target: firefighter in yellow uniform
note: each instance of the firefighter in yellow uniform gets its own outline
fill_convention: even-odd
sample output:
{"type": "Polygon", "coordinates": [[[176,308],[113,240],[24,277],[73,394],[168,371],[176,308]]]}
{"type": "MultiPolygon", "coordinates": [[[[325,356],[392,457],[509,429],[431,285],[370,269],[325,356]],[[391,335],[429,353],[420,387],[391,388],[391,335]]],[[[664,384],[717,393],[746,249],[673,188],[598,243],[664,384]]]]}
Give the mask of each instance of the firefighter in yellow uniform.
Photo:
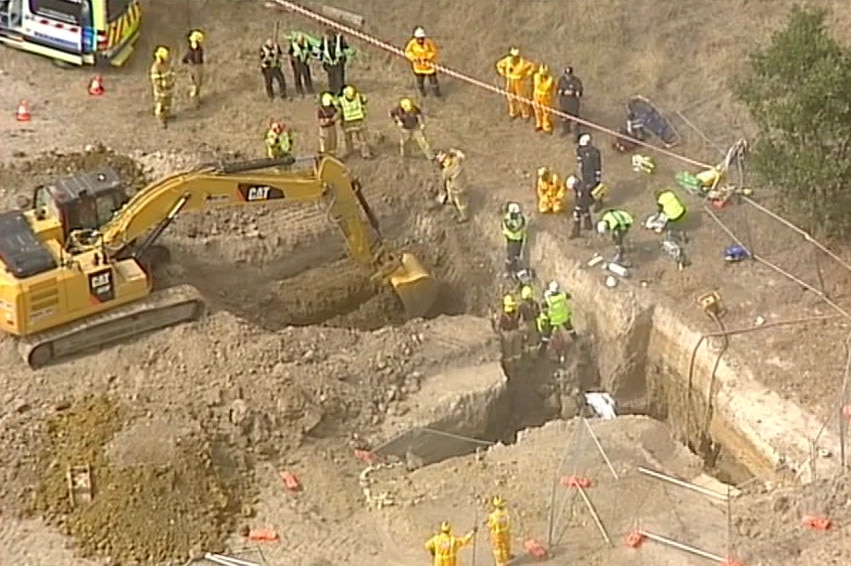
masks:
{"type": "Polygon", "coordinates": [[[511,542],[510,519],[506,507],[506,502],[504,498],[500,496],[495,496],[492,501],[494,509],[489,515],[487,519],[486,524],[490,532],[490,537],[495,566],[506,566],[512,557],[511,552],[511,542]]]}
{"type": "Polygon", "coordinates": [[[533,107],[536,125],[536,131],[553,134],[553,125],[551,109],[553,105],[555,92],[555,80],[546,65],[540,65],[533,77],[533,99],[536,105],[533,107]]]}
{"type": "Polygon", "coordinates": [[[150,78],[152,86],[154,102],[154,114],[161,124],[163,128],[167,127],[172,104],[175,84],[175,77],[170,61],[170,54],[168,48],[160,46],[155,49],[154,56],[154,61],[150,69],[150,78]]]}
{"type": "Polygon", "coordinates": [[[282,123],[274,120],[270,125],[265,137],[265,141],[267,157],[271,159],[282,159],[288,157],[292,157],[293,145],[293,139],[292,132],[282,123]]]}
{"type": "Polygon", "coordinates": [[[538,209],[540,213],[560,213],[565,210],[566,196],[566,188],[563,180],[555,173],[547,167],[542,167],[538,169],[537,176],[536,190],[538,203],[538,209]]]}
{"type": "Polygon", "coordinates": [[[344,157],[350,154],[356,145],[360,150],[361,157],[368,159],[372,156],[367,141],[365,124],[367,99],[352,86],[344,86],[343,94],[338,100],[338,104],[341,114],[341,124],[345,141],[344,157]]]}
{"type": "MultiPolygon", "coordinates": [[[[518,48],[512,47],[507,56],[497,62],[496,67],[498,74],[506,80],[505,88],[509,93],[526,99],[530,98],[529,78],[533,75],[535,68],[533,63],[521,57],[518,48]]],[[[508,102],[509,118],[521,117],[527,119],[531,117],[531,110],[528,102],[509,97],[508,102]]]]}
{"type": "Polygon", "coordinates": [[[440,532],[428,540],[425,545],[426,550],[430,553],[433,558],[433,566],[458,566],[458,550],[472,542],[478,527],[474,527],[472,531],[462,537],[457,537],[452,534],[450,522],[444,521],[440,526],[440,532]]]}

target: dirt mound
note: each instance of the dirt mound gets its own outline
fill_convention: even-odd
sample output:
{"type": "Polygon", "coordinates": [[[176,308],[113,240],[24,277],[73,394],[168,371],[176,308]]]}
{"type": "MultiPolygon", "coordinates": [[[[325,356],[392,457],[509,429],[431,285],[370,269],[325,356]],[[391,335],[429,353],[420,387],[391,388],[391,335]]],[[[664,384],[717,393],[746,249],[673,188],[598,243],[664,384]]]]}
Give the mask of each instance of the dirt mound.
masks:
{"type": "Polygon", "coordinates": [[[222,447],[215,444],[197,426],[179,421],[171,423],[162,419],[135,421],[125,408],[104,396],[85,400],[49,420],[37,475],[38,482],[33,510],[74,538],[81,554],[107,556],[115,563],[154,562],[177,558],[184,559],[197,551],[223,548],[225,538],[234,530],[237,516],[243,509],[247,463],[232,459],[222,447]],[[70,465],[91,465],[95,498],[91,504],[73,506],[69,498],[66,471],[70,465]],[[135,444],[141,437],[147,437],[142,445],[135,444]],[[144,456],[152,454],[156,457],[145,461],[144,456]],[[149,450],[157,447],[166,451],[149,450]]]}

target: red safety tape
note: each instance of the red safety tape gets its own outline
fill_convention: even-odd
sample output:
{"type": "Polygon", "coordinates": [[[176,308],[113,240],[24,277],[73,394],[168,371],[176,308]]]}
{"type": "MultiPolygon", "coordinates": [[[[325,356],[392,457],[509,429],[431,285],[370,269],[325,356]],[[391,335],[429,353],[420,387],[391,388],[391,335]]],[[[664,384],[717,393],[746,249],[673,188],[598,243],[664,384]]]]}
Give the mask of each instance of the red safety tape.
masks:
{"type": "MultiPolygon", "coordinates": [[[[298,14],[315,21],[327,27],[332,28],[407,60],[403,50],[396,46],[333,20],[288,0],[267,0],[266,7],[277,7],[298,14]]],[[[505,90],[442,65],[428,62],[426,63],[440,72],[456,79],[499,95],[521,101],[538,108],[547,108],[555,115],[564,119],[569,119],[590,128],[620,138],[625,136],[621,133],[610,129],[598,124],[566,114],[555,108],[542,105],[531,99],[513,94],[505,90]]],[[[630,139],[631,143],[688,164],[707,169],[713,166],[638,140],[630,139]]]]}

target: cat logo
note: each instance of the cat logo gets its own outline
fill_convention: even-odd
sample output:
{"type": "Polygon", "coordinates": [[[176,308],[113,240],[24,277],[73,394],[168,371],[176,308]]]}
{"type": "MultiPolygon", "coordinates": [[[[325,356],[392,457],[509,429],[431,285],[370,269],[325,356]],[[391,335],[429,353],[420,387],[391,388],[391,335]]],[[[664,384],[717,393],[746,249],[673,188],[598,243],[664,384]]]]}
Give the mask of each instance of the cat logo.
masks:
{"type": "Polygon", "coordinates": [[[96,304],[108,302],[115,298],[113,275],[111,267],[97,272],[89,274],[89,288],[91,300],[96,304]]]}
{"type": "Polygon", "coordinates": [[[260,202],[270,200],[277,200],[285,198],[284,192],[280,189],[265,185],[258,185],[240,184],[238,187],[240,193],[245,201],[250,202],[260,202]]]}

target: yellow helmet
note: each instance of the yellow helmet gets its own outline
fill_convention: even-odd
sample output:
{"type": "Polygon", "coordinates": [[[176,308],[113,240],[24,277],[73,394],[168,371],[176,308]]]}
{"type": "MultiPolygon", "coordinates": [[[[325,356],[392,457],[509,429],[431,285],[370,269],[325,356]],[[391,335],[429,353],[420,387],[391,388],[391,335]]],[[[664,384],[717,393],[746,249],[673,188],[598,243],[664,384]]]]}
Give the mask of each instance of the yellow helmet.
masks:
{"type": "Polygon", "coordinates": [[[503,298],[503,307],[506,312],[510,312],[514,310],[517,306],[516,300],[512,294],[506,294],[503,298]]]}
{"type": "Polygon", "coordinates": [[[169,48],[162,46],[160,46],[155,49],[154,54],[155,58],[159,61],[164,61],[168,59],[169,55],[169,48]]]}
{"type": "Polygon", "coordinates": [[[506,503],[505,499],[501,496],[494,496],[492,500],[492,505],[497,508],[504,508],[506,504],[506,503]]]}
{"type": "Polygon", "coordinates": [[[205,38],[204,33],[200,30],[194,30],[189,33],[188,39],[190,43],[199,44],[203,42],[205,38]]]}
{"type": "Polygon", "coordinates": [[[546,167],[540,167],[537,171],[538,178],[539,177],[546,177],[550,170],[546,167]]]}
{"type": "Polygon", "coordinates": [[[409,112],[409,111],[413,110],[413,105],[414,107],[412,100],[408,98],[403,98],[400,102],[400,107],[404,110],[409,112]]]}
{"type": "Polygon", "coordinates": [[[511,47],[509,50],[509,55],[512,57],[517,57],[521,54],[519,48],[515,47],[511,47]]]}
{"type": "Polygon", "coordinates": [[[538,69],[538,72],[541,74],[547,74],[549,73],[549,69],[547,65],[543,64],[541,64],[538,69]]]}
{"type": "Polygon", "coordinates": [[[451,531],[451,526],[449,522],[447,521],[443,521],[440,525],[440,532],[444,534],[449,534],[451,531]]]}
{"type": "Polygon", "coordinates": [[[350,86],[346,86],[343,90],[343,95],[347,98],[352,98],[354,97],[356,93],[356,89],[354,87],[349,85],[350,86]]]}
{"type": "Polygon", "coordinates": [[[325,106],[330,106],[333,104],[334,100],[334,96],[330,92],[326,92],[321,95],[321,99],[320,100],[322,105],[325,106]]]}
{"type": "Polygon", "coordinates": [[[524,285],[521,289],[521,298],[525,300],[531,300],[533,297],[533,292],[532,287],[528,285],[524,285]]]}

